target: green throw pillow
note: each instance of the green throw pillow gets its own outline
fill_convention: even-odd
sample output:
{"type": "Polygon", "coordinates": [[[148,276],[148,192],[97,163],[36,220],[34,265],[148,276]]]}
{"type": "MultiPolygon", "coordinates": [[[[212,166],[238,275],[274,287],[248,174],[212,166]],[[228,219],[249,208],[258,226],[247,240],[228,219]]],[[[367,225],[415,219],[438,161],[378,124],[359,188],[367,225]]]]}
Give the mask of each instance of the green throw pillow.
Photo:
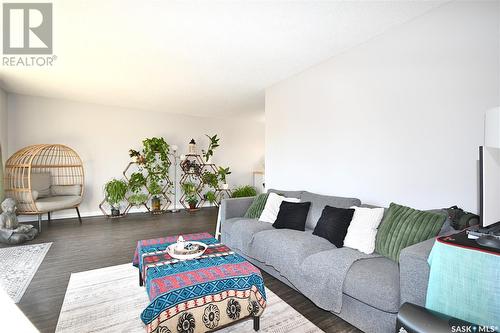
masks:
{"type": "Polygon", "coordinates": [[[442,214],[417,210],[393,203],[391,203],[387,213],[378,230],[376,238],[375,248],[376,252],[398,262],[400,251],[404,248],[431,238],[437,236],[442,226],[446,219],[446,215],[442,214]]]}
{"type": "Polygon", "coordinates": [[[267,200],[268,194],[266,193],[265,193],[257,195],[254,199],[254,200],[251,205],[246,212],[244,217],[247,218],[259,218],[263,210],[267,200]]]}

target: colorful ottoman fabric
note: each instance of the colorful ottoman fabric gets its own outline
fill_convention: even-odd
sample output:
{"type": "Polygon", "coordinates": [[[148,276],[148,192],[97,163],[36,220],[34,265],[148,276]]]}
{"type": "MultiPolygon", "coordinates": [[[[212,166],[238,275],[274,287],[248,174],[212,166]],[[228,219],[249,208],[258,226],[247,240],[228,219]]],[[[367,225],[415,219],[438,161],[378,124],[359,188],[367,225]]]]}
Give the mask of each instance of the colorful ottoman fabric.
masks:
{"type": "Polygon", "coordinates": [[[248,316],[259,317],[262,313],[266,305],[266,299],[263,279],[259,270],[239,255],[234,252],[207,233],[183,235],[186,241],[192,240],[201,241],[209,246],[202,257],[190,260],[178,260],[171,257],[166,253],[167,246],[176,242],[178,236],[174,236],[149,240],[143,240],[138,242],[133,264],[139,268],[140,276],[145,283],[146,288],[151,304],[141,313],[141,318],[146,325],[147,332],[155,332],[168,333],[172,332],[189,333],[205,332],[214,330],[248,316]]]}

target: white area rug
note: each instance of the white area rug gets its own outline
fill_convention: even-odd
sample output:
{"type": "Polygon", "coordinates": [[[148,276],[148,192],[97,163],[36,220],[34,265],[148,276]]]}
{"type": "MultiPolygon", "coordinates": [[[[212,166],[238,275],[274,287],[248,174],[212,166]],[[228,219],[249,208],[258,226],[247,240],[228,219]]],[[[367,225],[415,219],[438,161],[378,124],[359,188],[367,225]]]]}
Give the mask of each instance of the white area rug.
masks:
{"type": "MultiPolygon", "coordinates": [[[[148,305],[148,298],[144,287],[139,287],[137,269],[130,264],[124,264],[95,270],[72,274],[67,289],[57,326],[56,332],[129,332],[145,333],[145,327],[140,318],[141,311],[148,305]]],[[[261,327],[259,332],[272,333],[310,333],[323,332],[268,289],[266,289],[268,303],[261,319],[261,327]]],[[[223,333],[244,332],[253,332],[253,320],[246,320],[217,332],[223,333]]]]}
{"type": "Polygon", "coordinates": [[[52,243],[42,243],[40,244],[27,245],[3,248],[0,249],[0,283],[3,288],[16,304],[20,301],[35,274],[48,251],[52,243]]]}

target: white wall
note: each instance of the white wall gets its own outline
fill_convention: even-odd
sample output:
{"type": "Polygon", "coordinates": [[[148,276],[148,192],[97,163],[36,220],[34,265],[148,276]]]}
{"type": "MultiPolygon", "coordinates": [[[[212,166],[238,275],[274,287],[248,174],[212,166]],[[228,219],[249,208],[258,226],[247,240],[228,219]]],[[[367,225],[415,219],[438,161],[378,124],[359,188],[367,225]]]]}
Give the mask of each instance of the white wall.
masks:
{"type": "Polygon", "coordinates": [[[4,164],[7,157],[7,148],[8,142],[7,144],[8,134],[8,122],[7,117],[8,113],[7,108],[7,94],[0,88],[0,149],[2,153],[3,159],[4,164]]]}
{"type": "MultiPolygon", "coordinates": [[[[40,143],[62,143],[74,148],[80,155],[84,163],[86,175],[86,195],[80,211],[85,215],[98,214],[98,203],[103,199],[102,189],[105,182],[113,177],[120,178],[123,170],[129,161],[128,152],[129,148],[140,149],[142,139],[155,136],[163,136],[170,145],[177,144],[181,154],[187,152],[187,144],[191,138],[195,138],[200,149],[208,144],[204,134],[218,134],[221,138],[221,146],[215,152],[214,163],[224,166],[229,166],[233,172],[227,179],[231,187],[244,184],[252,184],[252,171],[259,169],[264,157],[264,123],[255,121],[240,119],[221,119],[187,116],[157,112],[151,112],[64,101],[60,100],[9,94],[8,102],[9,114],[9,138],[8,147],[9,155],[25,146],[40,143]]],[[[75,215],[70,211],[58,216],[75,215]]]]}
{"type": "Polygon", "coordinates": [[[0,202],[2,201],[4,196],[3,189],[3,169],[5,161],[8,155],[7,154],[8,145],[7,141],[8,135],[8,124],[7,117],[8,113],[7,106],[7,94],[0,88],[0,162],[0,202]]]}
{"type": "Polygon", "coordinates": [[[499,2],[460,2],[449,3],[359,46],[269,88],[266,92],[266,181],[268,186],[286,189],[301,189],[328,194],[359,197],[363,202],[386,205],[393,201],[425,209],[457,204],[472,211],[477,211],[477,166],[478,146],[483,143],[483,116],[486,109],[500,104],[499,65],[499,2]]]}

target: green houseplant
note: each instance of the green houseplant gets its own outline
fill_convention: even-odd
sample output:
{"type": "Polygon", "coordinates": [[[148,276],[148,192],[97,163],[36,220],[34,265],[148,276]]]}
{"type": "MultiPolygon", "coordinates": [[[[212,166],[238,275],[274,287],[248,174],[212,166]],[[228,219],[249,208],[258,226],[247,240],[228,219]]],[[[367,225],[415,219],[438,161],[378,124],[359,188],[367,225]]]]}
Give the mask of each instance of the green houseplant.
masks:
{"type": "Polygon", "coordinates": [[[209,144],[207,150],[202,150],[202,154],[206,163],[209,164],[211,163],[211,158],[213,157],[214,151],[218,146],[219,148],[219,142],[220,138],[217,137],[217,134],[216,134],[212,136],[206,135],[206,136],[209,140],[209,144]]]}
{"type": "Polygon", "coordinates": [[[144,157],[145,161],[144,166],[148,172],[149,175],[156,175],[160,178],[165,179],[168,175],[168,170],[170,162],[168,158],[169,150],[169,146],[163,138],[158,138],[154,137],[152,138],[148,138],[143,140],[143,145],[144,157]]]}
{"type": "Polygon", "coordinates": [[[216,173],[208,172],[210,171],[205,171],[202,175],[202,179],[203,183],[214,189],[214,190],[218,188],[218,176],[216,173]]]}
{"type": "Polygon", "coordinates": [[[129,188],[133,193],[137,193],[141,191],[144,185],[145,187],[146,183],[146,179],[142,173],[140,172],[135,172],[131,174],[130,179],[128,183],[129,188]]]}
{"type": "Polygon", "coordinates": [[[143,189],[146,185],[146,179],[141,172],[135,172],[131,174],[130,179],[128,183],[128,188],[133,194],[128,197],[128,201],[132,204],[136,206],[140,205],[146,202],[148,195],[143,193],[143,189]]]}
{"type": "Polygon", "coordinates": [[[148,195],[144,193],[136,193],[129,196],[128,201],[133,205],[138,206],[145,203],[147,201],[148,197],[148,195]]]}
{"type": "Polygon", "coordinates": [[[162,188],[157,178],[155,177],[149,177],[147,186],[150,193],[153,196],[151,200],[151,205],[152,211],[157,213],[161,211],[161,201],[159,197],[159,196],[162,192],[162,188]]]}
{"type": "Polygon", "coordinates": [[[196,208],[196,206],[198,202],[198,195],[197,197],[198,192],[197,188],[195,184],[191,182],[187,182],[182,184],[182,189],[184,192],[186,196],[186,201],[189,205],[189,207],[191,210],[196,208]]]}
{"type": "Polygon", "coordinates": [[[218,176],[222,184],[221,187],[223,189],[228,189],[227,178],[226,180],[227,175],[231,174],[230,168],[229,167],[223,168],[224,167],[219,167],[217,173],[218,176]]]}
{"type": "Polygon", "coordinates": [[[257,191],[255,187],[248,185],[244,185],[246,186],[241,186],[234,189],[231,196],[232,198],[247,197],[252,197],[257,195],[257,191]]]}
{"type": "Polygon", "coordinates": [[[168,173],[170,162],[168,156],[170,148],[169,144],[162,137],[155,137],[151,138],[143,139],[143,149],[145,162],[144,167],[148,173],[147,187],[149,192],[153,196],[151,204],[152,206],[152,211],[157,213],[161,211],[161,201],[159,197],[163,190],[161,184],[168,183],[168,173]]]}
{"type": "Polygon", "coordinates": [[[120,204],[125,198],[128,188],[128,184],[124,180],[112,179],[105,184],[104,189],[106,201],[110,204],[111,208],[111,215],[115,217],[120,216],[120,204]]]}
{"type": "Polygon", "coordinates": [[[204,196],[206,200],[212,204],[213,205],[217,203],[217,199],[215,193],[216,192],[209,190],[211,191],[207,191],[204,196]]]}

